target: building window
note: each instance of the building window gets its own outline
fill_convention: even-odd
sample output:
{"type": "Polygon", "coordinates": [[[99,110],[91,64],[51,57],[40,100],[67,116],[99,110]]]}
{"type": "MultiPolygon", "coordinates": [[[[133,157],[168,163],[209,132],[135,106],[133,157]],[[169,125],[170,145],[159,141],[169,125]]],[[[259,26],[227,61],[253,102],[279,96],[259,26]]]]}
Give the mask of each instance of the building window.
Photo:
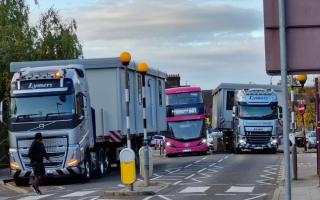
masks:
{"type": "Polygon", "coordinates": [[[159,94],[159,105],[162,106],[163,104],[163,89],[161,80],[158,80],[158,84],[159,94]]]}
{"type": "Polygon", "coordinates": [[[234,91],[227,91],[227,99],[226,110],[233,110],[234,102],[234,91]]]}

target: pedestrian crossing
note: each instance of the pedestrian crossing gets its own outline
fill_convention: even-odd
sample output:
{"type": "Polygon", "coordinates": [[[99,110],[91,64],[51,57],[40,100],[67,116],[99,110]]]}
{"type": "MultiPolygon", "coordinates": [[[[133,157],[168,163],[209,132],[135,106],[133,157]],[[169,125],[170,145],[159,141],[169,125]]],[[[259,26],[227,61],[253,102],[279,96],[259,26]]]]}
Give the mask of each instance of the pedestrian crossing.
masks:
{"type": "MultiPolygon", "coordinates": [[[[262,192],[263,186],[259,185],[249,186],[232,185],[222,184],[214,184],[216,185],[192,186],[178,186],[177,190],[171,193],[161,194],[153,196],[148,197],[144,197],[126,198],[127,199],[139,199],[143,200],[143,199],[147,200],[152,199],[160,195],[165,199],[165,198],[173,200],[175,196],[180,197],[179,196],[190,196],[201,195],[205,196],[214,194],[216,196],[233,196],[246,195],[252,197],[263,197],[268,195],[262,192]]],[[[98,190],[89,190],[87,191],[79,191],[73,192],[66,194],[59,193],[55,193],[40,195],[30,194],[27,196],[23,196],[19,198],[15,198],[15,200],[45,200],[49,199],[64,200],[74,200],[78,199],[89,200],[99,200],[106,199],[111,200],[109,199],[117,200],[113,197],[108,198],[102,197],[102,191],[98,190]]]]}

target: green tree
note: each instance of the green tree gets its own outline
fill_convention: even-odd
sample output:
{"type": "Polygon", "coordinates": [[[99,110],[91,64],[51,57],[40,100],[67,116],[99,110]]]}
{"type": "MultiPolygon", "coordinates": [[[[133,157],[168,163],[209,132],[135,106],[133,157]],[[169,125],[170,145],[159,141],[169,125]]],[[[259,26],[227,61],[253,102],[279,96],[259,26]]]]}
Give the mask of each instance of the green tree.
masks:
{"type": "Polygon", "coordinates": [[[50,60],[63,59],[78,58],[82,56],[82,47],[77,37],[76,33],[77,27],[76,22],[77,21],[73,20],[69,23],[63,23],[60,16],[58,11],[51,7],[48,11],[41,16],[40,22],[37,28],[39,32],[39,36],[36,47],[37,49],[37,55],[39,60],[50,60]]]}

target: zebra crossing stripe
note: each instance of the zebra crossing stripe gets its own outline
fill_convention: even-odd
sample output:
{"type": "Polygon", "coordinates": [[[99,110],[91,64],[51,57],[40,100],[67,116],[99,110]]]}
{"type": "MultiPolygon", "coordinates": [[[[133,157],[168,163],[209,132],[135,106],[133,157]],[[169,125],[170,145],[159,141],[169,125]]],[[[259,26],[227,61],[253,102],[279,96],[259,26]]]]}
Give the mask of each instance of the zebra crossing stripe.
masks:
{"type": "Polygon", "coordinates": [[[228,193],[251,193],[254,189],[254,187],[242,187],[236,186],[232,186],[225,192],[228,193]]]}
{"type": "Polygon", "coordinates": [[[203,193],[207,191],[210,187],[206,186],[204,187],[188,187],[180,191],[179,193],[203,193]]]}
{"type": "Polygon", "coordinates": [[[49,194],[45,195],[41,195],[33,196],[29,196],[18,199],[16,200],[37,200],[45,198],[54,195],[52,194],[49,194]]]}
{"type": "Polygon", "coordinates": [[[80,197],[93,193],[97,191],[78,191],[80,192],[76,192],[72,193],[62,196],[63,198],[66,197],[80,197]]]}

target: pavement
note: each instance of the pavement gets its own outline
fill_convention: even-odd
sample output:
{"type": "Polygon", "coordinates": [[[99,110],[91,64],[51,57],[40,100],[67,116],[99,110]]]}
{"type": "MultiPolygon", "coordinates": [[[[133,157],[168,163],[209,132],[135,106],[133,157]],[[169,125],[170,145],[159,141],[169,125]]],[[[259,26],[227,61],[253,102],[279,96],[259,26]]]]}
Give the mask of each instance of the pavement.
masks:
{"type": "MultiPolygon", "coordinates": [[[[292,200],[320,200],[320,195],[319,178],[317,174],[317,159],[316,150],[313,149],[306,152],[305,153],[303,148],[298,148],[298,156],[297,154],[298,162],[298,180],[292,180],[292,184],[291,188],[292,192],[292,200]]],[[[286,199],[285,189],[283,176],[279,186],[275,191],[273,200],[281,200],[286,199]]]]}

